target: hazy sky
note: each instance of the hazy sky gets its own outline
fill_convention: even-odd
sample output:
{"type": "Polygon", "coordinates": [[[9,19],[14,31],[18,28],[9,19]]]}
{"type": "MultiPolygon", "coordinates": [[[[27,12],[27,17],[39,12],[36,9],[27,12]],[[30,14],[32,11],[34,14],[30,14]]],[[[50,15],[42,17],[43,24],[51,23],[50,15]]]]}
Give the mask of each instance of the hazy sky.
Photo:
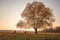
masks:
{"type": "MultiPolygon", "coordinates": [[[[27,3],[32,2],[34,1],[32,0],[0,0],[0,30],[17,30],[19,28],[16,27],[16,23],[18,23],[18,21],[22,19],[20,15],[23,11],[27,3]]],[[[38,1],[43,2],[46,6],[51,8],[52,9],[54,10],[52,12],[55,18],[54,26],[60,26],[60,10],[59,12],[60,8],[60,0],[35,0],[38,1]]]]}

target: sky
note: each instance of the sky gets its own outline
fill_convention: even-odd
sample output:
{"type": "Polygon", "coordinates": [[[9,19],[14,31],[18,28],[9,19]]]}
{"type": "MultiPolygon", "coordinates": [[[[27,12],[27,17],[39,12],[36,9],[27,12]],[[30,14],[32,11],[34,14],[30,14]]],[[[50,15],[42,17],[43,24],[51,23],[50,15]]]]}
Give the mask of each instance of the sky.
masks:
{"type": "Polygon", "coordinates": [[[59,12],[60,8],[60,0],[0,0],[0,30],[20,30],[20,29],[16,27],[16,25],[18,22],[18,21],[23,19],[22,17],[21,19],[21,14],[23,11],[27,3],[30,3],[34,1],[38,1],[43,2],[46,7],[48,7],[53,10],[52,12],[55,18],[55,22],[53,23],[54,27],[59,26],[60,26],[60,10],[59,12]]]}

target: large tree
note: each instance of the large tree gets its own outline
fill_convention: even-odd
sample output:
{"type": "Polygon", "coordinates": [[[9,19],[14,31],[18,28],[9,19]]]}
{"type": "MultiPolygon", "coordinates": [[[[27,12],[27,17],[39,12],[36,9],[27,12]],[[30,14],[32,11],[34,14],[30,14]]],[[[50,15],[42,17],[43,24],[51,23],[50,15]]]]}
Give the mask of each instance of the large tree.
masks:
{"type": "Polygon", "coordinates": [[[48,27],[52,27],[53,26],[54,18],[52,13],[50,9],[51,8],[46,7],[42,2],[33,1],[35,2],[29,3],[27,4],[25,9],[24,10],[22,14],[22,19],[23,17],[25,21],[25,25],[23,25],[24,24],[20,22],[20,25],[18,22],[19,25],[16,27],[21,27],[21,24],[22,26],[27,28],[28,27],[29,28],[30,27],[34,28],[35,32],[36,35],[37,33],[37,29],[44,27],[44,28],[48,26],[48,27]]]}

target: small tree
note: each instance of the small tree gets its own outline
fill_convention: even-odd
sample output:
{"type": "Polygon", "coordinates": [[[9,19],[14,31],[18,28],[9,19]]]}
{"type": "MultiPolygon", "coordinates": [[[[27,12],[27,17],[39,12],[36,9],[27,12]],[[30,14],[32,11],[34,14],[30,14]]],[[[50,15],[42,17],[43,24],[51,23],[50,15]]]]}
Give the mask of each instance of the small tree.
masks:
{"type": "MultiPolygon", "coordinates": [[[[54,19],[52,14],[50,8],[45,7],[45,5],[41,2],[37,2],[35,1],[31,3],[28,3],[22,14],[22,17],[26,19],[24,19],[25,21],[25,28],[27,24],[29,28],[30,27],[34,28],[35,32],[36,35],[37,33],[37,29],[41,28],[42,27],[47,27],[45,26],[52,27],[53,25],[54,19]]],[[[22,24],[22,28],[23,27],[22,23],[18,22],[20,23],[19,26],[20,28],[21,26],[22,24]],[[21,25],[20,26],[20,24],[21,24],[21,25]]],[[[18,27],[18,26],[17,25],[17,27],[18,27]]]]}

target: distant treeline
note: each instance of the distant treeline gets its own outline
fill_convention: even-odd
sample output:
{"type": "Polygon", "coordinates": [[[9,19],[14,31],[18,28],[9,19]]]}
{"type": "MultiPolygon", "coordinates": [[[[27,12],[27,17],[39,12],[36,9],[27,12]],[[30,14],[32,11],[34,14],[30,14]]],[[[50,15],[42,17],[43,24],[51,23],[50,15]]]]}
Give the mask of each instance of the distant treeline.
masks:
{"type": "Polygon", "coordinates": [[[43,32],[58,32],[59,34],[60,30],[60,27],[58,27],[54,28],[44,29],[43,32]]]}

